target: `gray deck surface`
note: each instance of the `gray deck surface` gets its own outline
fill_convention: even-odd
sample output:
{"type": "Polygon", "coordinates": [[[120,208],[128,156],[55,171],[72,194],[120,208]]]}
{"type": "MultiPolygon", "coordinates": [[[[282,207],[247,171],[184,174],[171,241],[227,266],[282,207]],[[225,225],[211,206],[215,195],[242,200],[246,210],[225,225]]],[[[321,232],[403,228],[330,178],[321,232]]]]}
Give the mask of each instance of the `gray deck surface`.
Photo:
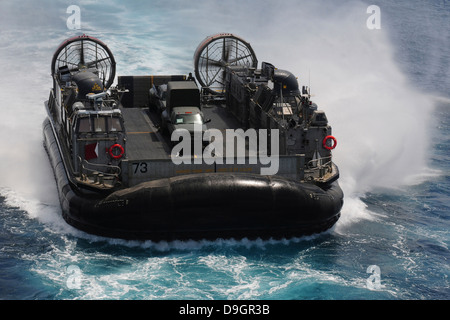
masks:
{"type": "MultiPolygon", "coordinates": [[[[149,112],[147,108],[123,108],[122,113],[125,121],[125,125],[127,133],[127,140],[126,144],[127,158],[132,161],[138,160],[163,159],[169,159],[171,150],[170,143],[170,136],[162,134],[159,130],[160,120],[160,116],[154,112],[149,112]]],[[[221,105],[210,105],[201,107],[206,119],[212,119],[208,124],[208,128],[213,128],[221,130],[225,136],[225,129],[235,129],[240,128],[239,122],[221,105]]]]}
{"type": "Polygon", "coordinates": [[[136,108],[124,108],[122,111],[124,117],[127,134],[126,151],[127,149],[127,158],[131,160],[152,159],[164,159],[169,158],[170,150],[164,141],[164,137],[158,132],[158,128],[153,121],[150,120],[146,109],[136,108]]]}
{"type": "Polygon", "coordinates": [[[240,128],[239,122],[235,118],[223,105],[207,105],[202,107],[202,111],[204,114],[205,119],[211,119],[211,122],[207,124],[209,128],[214,128],[223,131],[227,129],[236,129],[240,128]]]}

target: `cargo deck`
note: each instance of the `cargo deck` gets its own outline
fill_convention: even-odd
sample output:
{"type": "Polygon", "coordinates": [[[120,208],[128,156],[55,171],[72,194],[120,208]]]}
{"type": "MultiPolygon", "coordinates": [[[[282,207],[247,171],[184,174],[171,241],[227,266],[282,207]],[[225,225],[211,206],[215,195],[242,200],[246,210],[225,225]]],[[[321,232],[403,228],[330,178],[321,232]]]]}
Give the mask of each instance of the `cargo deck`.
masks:
{"type": "MultiPolygon", "coordinates": [[[[170,143],[170,136],[159,131],[161,121],[160,116],[155,112],[151,112],[146,108],[122,108],[122,112],[127,130],[127,160],[132,161],[159,159],[170,159],[171,150],[170,143]]],[[[211,119],[209,128],[219,129],[225,135],[225,130],[230,129],[239,129],[241,124],[226,110],[224,105],[205,105],[202,109],[206,119],[211,119]]]]}

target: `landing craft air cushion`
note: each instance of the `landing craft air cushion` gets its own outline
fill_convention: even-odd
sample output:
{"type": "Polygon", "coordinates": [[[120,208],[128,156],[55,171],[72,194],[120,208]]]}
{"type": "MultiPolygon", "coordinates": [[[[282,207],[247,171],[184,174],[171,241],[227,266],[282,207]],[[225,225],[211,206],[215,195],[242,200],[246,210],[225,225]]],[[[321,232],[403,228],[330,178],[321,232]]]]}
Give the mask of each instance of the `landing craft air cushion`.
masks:
{"type": "MultiPolygon", "coordinates": [[[[326,116],[311,100],[306,86],[300,92],[296,76],[264,61],[258,70],[256,57],[249,43],[234,34],[219,34],[205,38],[194,54],[194,76],[177,75],[119,76],[114,87],[116,61],[108,47],[98,39],[84,35],[68,39],[56,49],[51,66],[53,85],[45,105],[48,115],[43,124],[44,143],[55,177],[63,216],[67,223],[88,233],[107,237],[155,241],[163,240],[235,238],[290,238],[326,231],[337,222],[343,202],[343,194],[338,182],[339,172],[332,160],[332,150],[337,146],[326,116]],[[202,123],[199,130],[215,129],[221,132],[228,130],[265,130],[271,138],[278,134],[267,150],[277,150],[278,169],[275,175],[260,174],[265,164],[250,162],[248,140],[243,161],[207,161],[184,163],[175,162],[171,136],[160,129],[178,119],[160,116],[171,107],[167,97],[176,96],[187,82],[194,88],[201,122],[208,122],[208,129],[202,123]],[[275,142],[278,148],[270,148],[275,142]]],[[[181,94],[181,102],[192,108],[188,102],[192,98],[181,94]]],[[[195,159],[196,153],[182,155],[195,159]]],[[[223,155],[211,153],[215,158],[223,155]]]]}

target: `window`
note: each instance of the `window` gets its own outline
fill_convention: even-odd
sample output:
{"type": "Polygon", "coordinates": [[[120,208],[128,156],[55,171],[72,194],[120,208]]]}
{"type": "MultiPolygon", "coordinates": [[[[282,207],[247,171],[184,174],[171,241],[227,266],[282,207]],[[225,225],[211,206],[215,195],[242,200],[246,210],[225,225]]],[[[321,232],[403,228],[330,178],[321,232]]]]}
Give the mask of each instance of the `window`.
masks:
{"type": "Polygon", "coordinates": [[[120,118],[116,117],[108,117],[107,120],[108,130],[111,132],[123,131],[122,126],[120,120],[120,118]]]}
{"type": "Polygon", "coordinates": [[[91,115],[91,117],[87,117],[79,118],[78,123],[78,133],[97,133],[118,132],[122,132],[123,130],[121,119],[118,117],[107,116],[91,115]]]}
{"type": "Polygon", "coordinates": [[[106,126],[105,119],[106,118],[97,116],[98,117],[94,117],[94,130],[96,133],[99,132],[106,132],[106,126]]]}
{"type": "Polygon", "coordinates": [[[78,132],[83,133],[91,132],[90,118],[86,117],[88,118],[83,118],[79,119],[79,123],[78,132]]]}
{"type": "Polygon", "coordinates": [[[175,116],[175,120],[174,123],[177,124],[203,124],[203,120],[200,114],[178,114],[175,116]]]}

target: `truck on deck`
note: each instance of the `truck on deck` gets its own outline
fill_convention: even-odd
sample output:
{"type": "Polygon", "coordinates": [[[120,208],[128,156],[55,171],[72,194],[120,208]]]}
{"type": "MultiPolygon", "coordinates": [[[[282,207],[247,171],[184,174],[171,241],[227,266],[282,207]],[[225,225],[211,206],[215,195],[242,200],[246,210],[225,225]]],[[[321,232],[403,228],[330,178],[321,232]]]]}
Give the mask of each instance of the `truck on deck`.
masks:
{"type": "Polygon", "coordinates": [[[166,102],[166,107],[161,116],[161,129],[171,135],[176,129],[187,129],[193,136],[195,131],[196,126],[202,129],[202,135],[207,129],[206,123],[210,122],[210,119],[206,120],[201,110],[200,97],[200,91],[194,81],[171,81],[167,83],[166,102]]]}

